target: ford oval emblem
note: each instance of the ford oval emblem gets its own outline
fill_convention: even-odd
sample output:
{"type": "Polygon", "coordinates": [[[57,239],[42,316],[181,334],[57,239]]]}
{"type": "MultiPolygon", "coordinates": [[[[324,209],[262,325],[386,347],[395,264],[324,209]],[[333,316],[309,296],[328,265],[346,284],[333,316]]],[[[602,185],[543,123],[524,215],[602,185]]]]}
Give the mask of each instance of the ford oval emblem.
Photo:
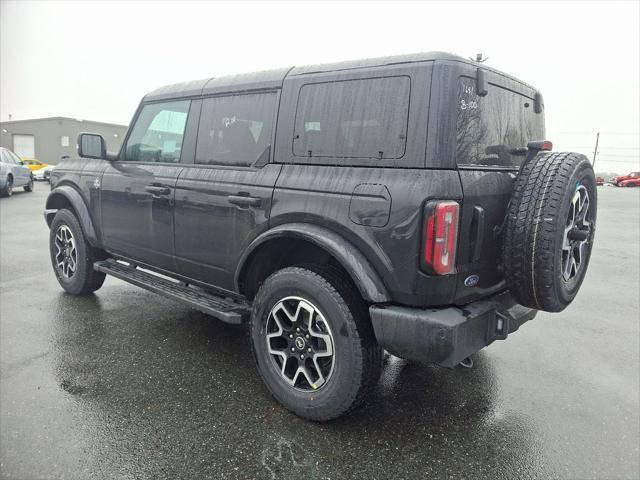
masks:
{"type": "Polygon", "coordinates": [[[471,275],[464,280],[464,285],[467,287],[473,287],[477,285],[479,281],[479,276],[477,275],[471,275]]]}

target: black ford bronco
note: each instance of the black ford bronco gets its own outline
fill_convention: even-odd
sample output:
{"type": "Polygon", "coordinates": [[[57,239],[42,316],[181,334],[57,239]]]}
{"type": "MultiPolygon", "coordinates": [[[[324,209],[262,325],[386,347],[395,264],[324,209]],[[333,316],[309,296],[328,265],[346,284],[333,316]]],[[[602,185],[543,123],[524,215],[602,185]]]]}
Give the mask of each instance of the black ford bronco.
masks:
{"type": "Polygon", "coordinates": [[[79,158],[64,160],[53,173],[44,216],[50,228],[51,261],[58,281],[70,295],[90,294],[100,288],[107,274],[179,301],[230,323],[248,322],[257,370],[275,398],[298,415],[315,420],[334,419],[356,406],[380,377],[384,350],[403,358],[453,367],[494,341],[505,339],[539,311],[559,312],[571,303],[584,279],[595,233],[596,193],[594,173],[588,159],[577,153],[554,153],[545,138],[543,97],[531,86],[485,66],[445,53],[430,53],[300,67],[188,82],[158,89],[142,98],[119,154],[106,153],[103,137],[85,132],[78,139],[79,158]]]}

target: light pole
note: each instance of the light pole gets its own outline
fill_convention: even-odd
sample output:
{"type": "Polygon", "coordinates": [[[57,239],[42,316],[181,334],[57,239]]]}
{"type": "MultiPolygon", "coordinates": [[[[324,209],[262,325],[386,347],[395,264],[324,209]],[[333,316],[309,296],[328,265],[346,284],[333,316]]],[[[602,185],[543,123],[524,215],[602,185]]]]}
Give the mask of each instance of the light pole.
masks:
{"type": "Polygon", "coordinates": [[[595,149],[593,153],[593,159],[592,166],[594,169],[595,170],[596,157],[598,153],[599,134],[599,132],[597,132],[596,140],[595,149]]]}

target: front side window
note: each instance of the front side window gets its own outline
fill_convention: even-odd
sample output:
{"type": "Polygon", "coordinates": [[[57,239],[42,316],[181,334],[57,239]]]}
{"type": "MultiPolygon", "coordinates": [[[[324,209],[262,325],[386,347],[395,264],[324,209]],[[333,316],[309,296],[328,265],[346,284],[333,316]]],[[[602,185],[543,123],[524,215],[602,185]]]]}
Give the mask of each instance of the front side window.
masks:
{"type": "Polygon", "coordinates": [[[128,139],[125,151],[125,160],[130,161],[176,163],[180,161],[182,146],[188,114],[191,102],[189,100],[144,105],[135,123],[128,139]]]}
{"type": "Polygon", "coordinates": [[[195,164],[218,165],[250,166],[264,153],[271,143],[272,126],[275,111],[276,93],[252,94],[208,98],[203,101],[197,143],[195,164]]]}
{"type": "Polygon", "coordinates": [[[396,159],[404,155],[406,144],[410,89],[410,79],[406,76],[351,80],[304,85],[300,91],[296,115],[293,149],[294,155],[302,157],[314,157],[396,159]]]}
{"type": "Polygon", "coordinates": [[[458,84],[457,105],[456,157],[458,165],[473,165],[507,167],[519,167],[526,156],[514,155],[514,149],[526,147],[528,142],[544,140],[544,118],[542,113],[535,113],[533,99],[489,83],[488,95],[481,97],[476,94],[475,78],[460,77],[458,84]]]}

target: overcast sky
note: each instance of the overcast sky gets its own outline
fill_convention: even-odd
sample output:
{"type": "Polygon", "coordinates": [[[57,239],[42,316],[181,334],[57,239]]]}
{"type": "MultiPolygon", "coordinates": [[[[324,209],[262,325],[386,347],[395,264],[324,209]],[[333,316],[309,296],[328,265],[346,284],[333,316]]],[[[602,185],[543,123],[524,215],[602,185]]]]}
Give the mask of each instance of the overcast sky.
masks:
{"type": "Polygon", "coordinates": [[[445,51],[468,57],[480,52],[489,57],[487,64],[518,77],[542,90],[546,106],[547,136],[558,149],[579,151],[592,156],[596,131],[601,133],[597,170],[626,172],[640,167],[640,2],[482,2],[464,3],[339,2],[225,3],[151,1],[141,2],[39,2],[0,0],[0,121],[49,116],[63,116],[127,124],[143,94],[167,83],[278,67],[435,50],[445,51]]]}

